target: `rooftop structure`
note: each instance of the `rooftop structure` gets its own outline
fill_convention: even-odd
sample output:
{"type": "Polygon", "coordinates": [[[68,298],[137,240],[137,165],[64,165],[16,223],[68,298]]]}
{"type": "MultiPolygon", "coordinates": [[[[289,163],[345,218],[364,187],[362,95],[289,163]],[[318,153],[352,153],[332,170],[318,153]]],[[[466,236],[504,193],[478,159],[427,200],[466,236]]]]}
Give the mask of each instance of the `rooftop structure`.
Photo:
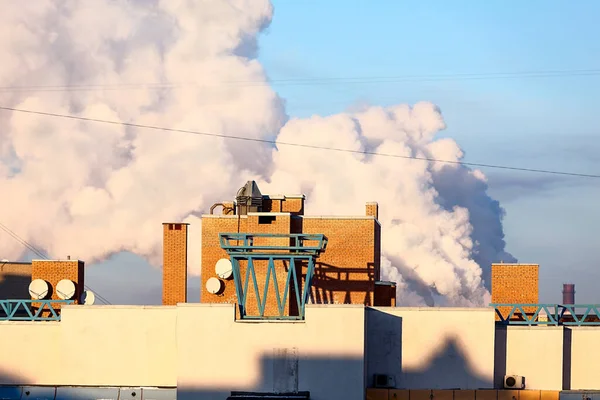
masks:
{"type": "Polygon", "coordinates": [[[202,216],[202,274],[201,303],[230,303],[240,305],[237,315],[241,318],[302,318],[305,303],[331,304],[391,305],[395,303],[395,286],[375,284],[380,281],[381,227],[378,218],[378,203],[367,203],[365,214],[353,216],[305,216],[305,195],[263,195],[254,181],[250,181],[238,191],[234,201],[224,201],[211,206],[211,214],[202,216]],[[213,214],[217,206],[222,208],[222,214],[213,214]]]}

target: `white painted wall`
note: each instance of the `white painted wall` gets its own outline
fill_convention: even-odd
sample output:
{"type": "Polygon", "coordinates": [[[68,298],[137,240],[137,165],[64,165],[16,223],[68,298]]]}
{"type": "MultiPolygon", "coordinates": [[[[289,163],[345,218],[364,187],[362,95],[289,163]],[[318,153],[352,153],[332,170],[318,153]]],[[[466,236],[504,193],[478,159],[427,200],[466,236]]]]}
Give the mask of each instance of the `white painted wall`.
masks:
{"type": "Polygon", "coordinates": [[[62,322],[0,322],[0,383],[10,383],[44,385],[172,386],[176,386],[176,307],[114,306],[68,306],[62,309],[62,322]]]}
{"type": "Polygon", "coordinates": [[[396,377],[396,387],[410,389],[446,389],[459,387],[464,389],[493,388],[494,360],[494,341],[495,319],[493,309],[455,308],[403,308],[379,307],[367,310],[367,373],[370,384],[374,373],[390,374],[396,377]]]}
{"type": "Polygon", "coordinates": [[[60,341],[61,327],[60,322],[46,322],[42,323],[26,322],[0,321],[0,384],[26,384],[30,383],[45,384],[52,384],[60,380],[60,371],[55,364],[60,358],[60,341]]]}
{"type": "MultiPolygon", "coordinates": [[[[300,390],[310,390],[313,399],[363,399],[365,376],[371,385],[373,373],[395,375],[397,387],[413,389],[473,388],[491,388],[494,371],[494,312],[490,309],[422,308],[383,308],[365,309],[360,306],[307,306],[307,322],[264,322],[258,323],[234,322],[234,305],[183,304],[176,307],[107,306],[69,306],[64,308],[61,322],[0,322],[0,384],[45,385],[178,386],[179,398],[209,398],[236,390],[268,391],[296,387],[300,390]],[[287,361],[281,358],[281,349],[287,349],[287,361]]],[[[571,346],[563,347],[563,327],[507,327],[505,346],[505,373],[526,376],[528,389],[561,390],[563,380],[563,351],[569,355],[571,389],[600,390],[597,374],[600,355],[600,327],[571,327],[571,346]]]]}
{"type": "Polygon", "coordinates": [[[234,306],[227,304],[180,304],[177,323],[178,341],[178,400],[225,398],[232,391],[259,391],[270,392],[277,388],[281,390],[294,390],[296,376],[298,390],[310,390],[312,400],[364,399],[364,310],[362,306],[315,305],[307,306],[305,322],[262,322],[254,323],[234,321],[234,306]],[[282,361],[276,352],[287,348],[289,362],[282,361]],[[297,356],[297,370],[293,360],[297,356]]]}
{"type": "Polygon", "coordinates": [[[525,375],[527,389],[561,390],[563,382],[563,328],[551,326],[508,326],[506,337],[506,375],[525,375]]]}
{"type": "Polygon", "coordinates": [[[570,354],[571,376],[571,390],[600,390],[600,381],[599,377],[600,363],[600,327],[568,327],[571,331],[571,350],[570,354]]]}

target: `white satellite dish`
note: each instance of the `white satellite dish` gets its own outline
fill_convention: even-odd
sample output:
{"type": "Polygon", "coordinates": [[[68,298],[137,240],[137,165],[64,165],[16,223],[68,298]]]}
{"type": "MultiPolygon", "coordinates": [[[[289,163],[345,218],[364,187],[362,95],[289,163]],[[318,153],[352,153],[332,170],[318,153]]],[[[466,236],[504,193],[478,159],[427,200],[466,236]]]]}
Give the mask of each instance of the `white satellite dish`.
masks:
{"type": "Polygon", "coordinates": [[[65,300],[71,300],[74,296],[76,291],[76,287],[73,281],[66,279],[62,279],[64,280],[59,281],[56,287],[56,291],[59,298],[65,300]]]}
{"type": "Polygon", "coordinates": [[[95,297],[94,293],[90,290],[85,290],[82,294],[80,298],[80,303],[86,305],[93,305],[95,302],[95,297]]]}
{"type": "Polygon", "coordinates": [[[232,265],[230,260],[225,258],[223,258],[218,260],[215,266],[215,271],[217,276],[222,279],[229,279],[232,275],[232,265]]]}
{"type": "Polygon", "coordinates": [[[29,288],[29,292],[32,299],[39,300],[43,299],[47,297],[50,289],[48,284],[45,280],[39,279],[35,279],[30,283],[29,288]]]}
{"type": "Polygon", "coordinates": [[[214,277],[212,277],[207,280],[206,284],[206,288],[208,292],[212,294],[216,294],[220,292],[221,291],[223,287],[223,283],[221,280],[214,277]]]}

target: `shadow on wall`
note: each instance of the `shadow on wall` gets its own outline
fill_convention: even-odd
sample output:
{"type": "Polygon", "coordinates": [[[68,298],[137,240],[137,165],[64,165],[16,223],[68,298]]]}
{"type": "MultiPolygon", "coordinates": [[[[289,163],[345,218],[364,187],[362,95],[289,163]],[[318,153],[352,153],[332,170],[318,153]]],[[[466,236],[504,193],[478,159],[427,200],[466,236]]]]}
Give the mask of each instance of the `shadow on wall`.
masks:
{"type": "Polygon", "coordinates": [[[31,299],[29,292],[29,285],[31,281],[31,276],[18,275],[12,274],[4,274],[0,273],[0,300],[11,299],[24,299],[28,300],[31,299]]]}
{"type": "MultiPolygon", "coordinates": [[[[490,389],[493,385],[492,380],[477,374],[469,365],[467,357],[456,339],[449,336],[437,352],[431,355],[429,359],[422,360],[422,367],[417,369],[403,368],[402,363],[403,358],[402,349],[402,318],[374,309],[367,309],[368,326],[366,339],[367,345],[366,355],[367,375],[367,387],[374,387],[374,375],[379,374],[390,375],[394,380],[393,385],[399,389],[490,389]]],[[[423,346],[422,353],[427,354],[430,350],[423,346]]]]}
{"type": "MultiPolygon", "coordinates": [[[[85,400],[94,399],[117,400],[143,398],[166,400],[226,400],[240,398],[251,400],[250,394],[255,394],[259,399],[261,394],[281,393],[296,394],[298,399],[326,400],[365,400],[364,383],[364,362],[362,358],[319,357],[303,356],[294,348],[286,349],[273,349],[273,355],[263,357],[258,366],[257,379],[253,387],[241,387],[233,380],[224,387],[196,387],[180,383],[177,389],[155,389],[152,396],[143,395],[148,389],[143,389],[144,393],[140,396],[140,388],[135,385],[129,385],[119,393],[119,389],[114,387],[95,388],[91,387],[76,387],[77,383],[73,381],[72,386],[58,388],[51,386],[30,386],[25,379],[0,371],[0,398],[7,400],[85,400]],[[131,393],[136,392],[137,396],[131,393]]],[[[227,371],[222,371],[223,378],[228,375],[227,371]]],[[[270,396],[269,399],[274,400],[278,398],[270,396]]],[[[253,375],[253,370],[247,373],[253,375]]]]}

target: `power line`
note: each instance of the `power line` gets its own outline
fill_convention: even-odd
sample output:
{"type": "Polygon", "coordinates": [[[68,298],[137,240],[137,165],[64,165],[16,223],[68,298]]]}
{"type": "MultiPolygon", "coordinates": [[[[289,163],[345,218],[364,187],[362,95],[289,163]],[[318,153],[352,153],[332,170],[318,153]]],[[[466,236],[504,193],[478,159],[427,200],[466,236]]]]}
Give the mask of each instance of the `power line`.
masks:
{"type": "Polygon", "coordinates": [[[418,160],[432,162],[484,168],[510,170],[524,172],[530,172],[577,177],[596,178],[600,178],[600,174],[588,174],[540,169],[526,168],[507,166],[501,165],[445,160],[423,157],[364,151],[295,143],[283,142],[272,140],[254,138],[188,130],[163,127],[118,121],[114,121],[63,114],[52,113],[6,107],[0,107],[0,110],[25,113],[52,117],[116,125],[137,128],[189,134],[261,143],[279,146],[287,146],[331,151],[376,156],[418,160]]]}
{"type": "MultiPolygon", "coordinates": [[[[51,259],[45,254],[41,251],[36,248],[25,240],[20,237],[13,231],[7,227],[7,226],[0,222],[0,228],[8,234],[25,247],[31,251],[39,257],[45,260],[51,259]]],[[[94,292],[96,297],[97,297],[105,304],[112,304],[97,292],[88,286],[84,284],[85,288],[94,292]]]]}
{"type": "Polygon", "coordinates": [[[362,84],[445,81],[478,80],[528,78],[549,78],[595,76],[600,75],[600,69],[585,69],[581,70],[561,70],[472,73],[436,74],[424,75],[384,76],[334,77],[295,78],[254,80],[235,80],[215,82],[204,84],[199,84],[195,82],[169,82],[135,83],[65,85],[36,85],[4,86],[0,87],[0,93],[37,92],[91,91],[98,90],[149,90],[172,89],[180,87],[201,86],[205,87],[218,86],[232,86],[243,87],[276,85],[281,86],[314,85],[349,84],[362,84]]]}

